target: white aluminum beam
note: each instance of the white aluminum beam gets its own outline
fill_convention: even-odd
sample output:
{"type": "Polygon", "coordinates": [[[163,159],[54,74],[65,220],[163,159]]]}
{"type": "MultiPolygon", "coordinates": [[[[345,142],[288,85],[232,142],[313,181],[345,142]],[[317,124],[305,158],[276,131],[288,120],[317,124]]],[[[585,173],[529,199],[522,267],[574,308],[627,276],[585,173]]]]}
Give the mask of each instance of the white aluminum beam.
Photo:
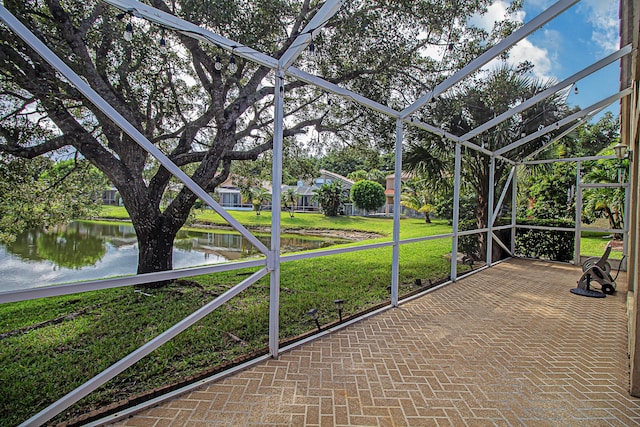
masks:
{"type": "Polygon", "coordinates": [[[577,81],[597,71],[624,56],[628,55],[633,50],[630,44],[577,73],[541,92],[532,97],[473,130],[460,137],[461,141],[467,141],[477,136],[487,130],[503,122],[514,115],[519,113],[527,109],[557,92],[571,85],[577,81]]]}
{"type": "Polygon", "coordinates": [[[15,302],[48,297],[68,295],[91,291],[108,289],[176,279],[197,276],[241,269],[245,268],[264,267],[266,263],[265,259],[248,261],[233,262],[208,266],[176,270],[172,270],[106,279],[72,283],[68,284],[46,286],[22,290],[1,292],[0,295],[0,304],[4,303],[15,302]]]}
{"type": "Polygon", "coordinates": [[[433,98],[438,96],[445,91],[480,68],[505,51],[550,21],[580,0],[560,0],[507,37],[470,62],[470,63],[438,85],[429,93],[423,96],[401,112],[401,118],[406,118],[422,107],[433,98]]]}
{"type": "MultiPolygon", "coordinates": [[[[461,141],[461,138],[441,129],[423,122],[413,117],[402,119],[407,123],[450,140],[454,143],[461,142],[465,146],[475,151],[480,152],[488,156],[494,155],[495,154],[491,151],[468,141],[461,141]]],[[[500,156],[494,156],[497,158],[510,164],[516,164],[513,160],[500,156]]]]}
{"type": "Polygon", "coordinates": [[[574,130],[588,122],[592,117],[599,113],[603,109],[598,109],[588,114],[580,120],[579,120],[560,134],[548,142],[542,145],[541,147],[525,157],[520,163],[524,163],[529,159],[533,158],[548,148],[552,144],[558,141],[563,138],[569,134],[574,130]]]}
{"type": "Polygon", "coordinates": [[[267,266],[270,272],[270,293],[269,316],[269,349],[272,357],[277,359],[279,351],[279,320],[280,298],[280,273],[281,265],[280,261],[281,241],[281,201],[282,179],[283,153],[284,98],[285,90],[285,80],[283,71],[279,69],[276,73],[276,83],[274,89],[274,125],[272,167],[272,193],[271,250],[268,256],[267,266]]]}
{"type": "Polygon", "coordinates": [[[400,240],[400,244],[406,244],[417,243],[431,240],[435,240],[453,237],[454,233],[449,233],[445,234],[442,234],[425,236],[406,239],[400,240]]]}
{"type": "Polygon", "coordinates": [[[552,163],[559,162],[568,162],[587,161],[591,160],[614,159],[616,158],[613,154],[608,156],[598,156],[576,157],[568,158],[548,159],[536,160],[524,162],[521,164],[526,165],[531,165],[552,163]]]}
{"type": "Polygon", "coordinates": [[[393,239],[392,262],[391,302],[393,307],[398,307],[399,269],[400,235],[400,206],[402,178],[402,156],[403,152],[402,148],[403,136],[403,121],[398,119],[396,123],[395,158],[394,169],[394,196],[393,205],[394,209],[393,216],[393,239]]]}
{"type": "Polygon", "coordinates": [[[489,167],[489,187],[488,202],[487,211],[488,229],[486,241],[486,265],[491,267],[492,263],[492,239],[491,237],[493,233],[492,212],[493,211],[495,195],[495,171],[496,161],[495,157],[491,157],[489,167]]]}
{"type": "Polygon", "coordinates": [[[528,225],[518,224],[517,227],[518,228],[535,230],[556,231],[564,231],[573,232],[577,229],[574,227],[558,227],[540,226],[528,225]]]}
{"type": "Polygon", "coordinates": [[[628,88],[616,94],[606,98],[601,101],[560,120],[557,122],[512,143],[495,151],[495,155],[501,155],[529,142],[554,130],[585,116],[594,111],[605,107],[631,93],[631,89],[628,88]]]}
{"type": "Polygon", "coordinates": [[[575,218],[574,222],[575,226],[574,235],[574,265],[577,265],[581,263],[580,259],[581,229],[582,219],[583,201],[581,167],[581,162],[579,159],[576,163],[576,183],[575,206],[575,218]]]}
{"type": "Polygon", "coordinates": [[[501,247],[511,256],[513,256],[511,249],[507,248],[505,244],[500,240],[496,234],[492,232],[491,234],[493,241],[495,241],[501,247]]]}
{"type": "MultiPolygon", "coordinates": [[[[427,131],[435,134],[439,136],[444,137],[454,142],[459,142],[461,138],[457,136],[437,127],[424,122],[416,118],[411,117],[403,120],[410,124],[427,131]]],[[[489,155],[492,153],[488,150],[485,150],[478,146],[474,144],[470,144],[471,148],[475,149],[478,151],[486,152],[485,154],[489,155]]]]}
{"type": "Polygon", "coordinates": [[[158,9],[135,0],[102,0],[102,1],[123,11],[168,29],[177,31],[187,36],[213,44],[220,48],[233,52],[233,54],[261,65],[274,69],[278,67],[278,61],[271,57],[247,46],[241,44],[208,30],[202,28],[190,22],[169,13],[164,12],[158,9]]]}
{"type": "Polygon", "coordinates": [[[460,200],[461,166],[461,144],[459,141],[455,146],[454,177],[453,211],[452,228],[453,234],[452,245],[450,281],[455,282],[457,279],[457,258],[459,238],[459,229],[458,231],[459,223],[460,200]]]}
{"type": "Polygon", "coordinates": [[[518,178],[517,169],[518,165],[515,165],[516,171],[514,174],[512,182],[512,198],[511,221],[511,255],[515,254],[516,236],[517,210],[517,198],[518,182],[518,178]]]}
{"type": "Polygon", "coordinates": [[[37,426],[41,425],[122,372],[209,314],[219,307],[268,274],[267,268],[263,268],[250,276],[237,285],[211,301],[190,315],[128,355],[52,404],[21,424],[20,427],[37,426]]]}
{"type": "Polygon", "coordinates": [[[497,204],[491,216],[491,225],[493,226],[504,201],[505,196],[511,182],[514,176],[516,168],[514,164],[512,167],[509,175],[497,204]]]}
{"type": "Polygon", "coordinates": [[[327,0],[321,8],[308,23],[300,34],[296,38],[288,50],[284,53],[280,59],[280,66],[284,69],[288,68],[302,52],[306,49],[308,45],[322,28],[328,23],[329,19],[335,15],[339,11],[345,0],[327,0]]]}
{"type": "MultiPolygon", "coordinates": [[[[166,28],[180,32],[185,35],[214,45],[225,50],[230,51],[237,56],[275,70],[279,68],[279,61],[276,59],[247,46],[219,35],[180,18],[134,0],[101,0],[123,11],[131,12],[134,16],[145,19],[166,28]]],[[[316,86],[329,92],[352,100],[357,103],[397,119],[400,113],[386,106],[371,100],[363,96],[294,67],[288,67],[285,71],[287,75],[296,79],[316,86]]]]}
{"type": "Polygon", "coordinates": [[[313,85],[326,91],[350,100],[354,102],[393,118],[397,118],[401,115],[399,112],[387,106],[369,99],[357,93],[329,82],[319,77],[306,72],[294,67],[289,67],[286,71],[287,75],[296,79],[313,85]]]}
{"type": "Polygon", "coordinates": [[[626,183],[583,183],[579,185],[583,188],[597,189],[602,188],[628,188],[630,184],[626,183]]]}

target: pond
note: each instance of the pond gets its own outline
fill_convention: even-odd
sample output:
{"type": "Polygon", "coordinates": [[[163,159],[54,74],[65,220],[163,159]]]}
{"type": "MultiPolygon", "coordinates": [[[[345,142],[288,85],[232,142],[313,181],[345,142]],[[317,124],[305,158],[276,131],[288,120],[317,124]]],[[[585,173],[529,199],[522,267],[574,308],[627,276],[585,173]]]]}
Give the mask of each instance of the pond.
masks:
{"type": "MultiPolygon", "coordinates": [[[[19,235],[14,243],[0,246],[0,292],[64,283],[97,279],[115,276],[136,274],[138,250],[135,231],[131,225],[94,222],[73,222],[67,225],[45,230],[30,230],[19,235]]],[[[221,231],[201,232],[184,230],[179,232],[174,244],[173,263],[175,269],[220,263],[258,255],[258,251],[241,235],[221,231]]],[[[282,237],[281,247],[283,252],[299,251],[326,247],[340,242],[336,240],[297,237],[282,237]]],[[[269,247],[270,236],[256,236],[269,247]]]]}

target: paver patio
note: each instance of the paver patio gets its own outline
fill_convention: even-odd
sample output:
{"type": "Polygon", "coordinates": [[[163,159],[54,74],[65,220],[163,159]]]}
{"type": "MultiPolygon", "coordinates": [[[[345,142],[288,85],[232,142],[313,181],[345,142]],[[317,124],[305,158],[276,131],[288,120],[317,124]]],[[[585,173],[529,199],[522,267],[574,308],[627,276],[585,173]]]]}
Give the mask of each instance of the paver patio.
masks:
{"type": "Polygon", "coordinates": [[[217,382],[117,422],[113,426],[506,426],[623,426],[640,425],[640,400],[628,395],[629,371],[627,349],[626,290],[619,285],[617,294],[601,299],[581,297],[570,293],[581,273],[579,268],[563,264],[514,259],[460,280],[455,283],[285,353],[277,360],[268,360],[217,382]]]}

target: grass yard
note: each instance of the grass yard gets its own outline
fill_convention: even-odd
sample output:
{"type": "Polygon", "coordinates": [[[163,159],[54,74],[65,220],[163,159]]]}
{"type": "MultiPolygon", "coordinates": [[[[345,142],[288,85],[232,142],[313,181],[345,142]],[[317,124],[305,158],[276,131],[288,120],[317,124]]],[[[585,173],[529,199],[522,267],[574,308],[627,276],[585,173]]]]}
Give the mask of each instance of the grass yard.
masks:
{"type": "MultiPolygon", "coordinates": [[[[246,278],[254,269],[200,276],[177,282],[165,288],[136,292],[132,287],[0,305],[0,397],[0,426],[13,426],[20,423],[246,278]]],[[[194,376],[244,355],[264,351],[268,343],[269,281],[267,276],[177,337],[56,418],[56,423],[101,407],[194,376]]],[[[347,317],[374,307],[390,299],[392,248],[386,247],[312,259],[283,262],[281,269],[280,335],[282,339],[295,337],[316,329],[306,314],[311,308],[318,308],[320,324],[325,325],[339,320],[333,300],[345,299],[343,316],[347,317]]],[[[445,257],[451,250],[451,237],[423,242],[404,244],[400,247],[400,295],[416,290],[414,283],[419,277],[424,283],[446,279],[450,273],[450,263],[445,257]]],[[[369,217],[325,217],[319,214],[297,214],[293,219],[285,212],[282,216],[282,227],[289,230],[322,229],[376,233],[370,240],[348,244],[354,245],[391,240],[393,222],[391,218],[369,217]]],[[[401,239],[450,233],[452,228],[441,220],[426,225],[422,219],[401,219],[401,239]]],[[[272,212],[263,212],[259,217],[250,211],[233,211],[232,215],[245,226],[263,228],[270,226],[272,212]]],[[[602,236],[584,234],[582,242],[583,253],[601,254],[606,243],[602,236]]],[[[225,224],[211,209],[197,212],[196,222],[208,226],[225,224]]],[[[125,220],[128,216],[123,208],[104,207],[104,219],[125,220]]]]}
{"type": "MultiPolygon", "coordinates": [[[[604,252],[608,243],[610,242],[611,238],[610,233],[590,232],[582,232],[580,243],[581,255],[586,256],[601,256],[604,252]]],[[[621,248],[616,248],[611,251],[609,258],[614,259],[620,259],[623,257],[621,248]]]]}
{"type": "MultiPolygon", "coordinates": [[[[0,426],[12,426],[18,424],[64,395],[247,277],[253,271],[241,270],[191,278],[160,289],[135,292],[133,288],[116,289],[0,305],[0,363],[3,368],[0,374],[0,426]]],[[[246,354],[264,350],[268,344],[269,280],[264,278],[238,296],[56,418],[58,422],[153,389],[180,381],[246,354]]],[[[314,259],[283,262],[281,274],[281,306],[280,333],[282,340],[315,330],[315,326],[306,314],[309,309],[317,307],[321,325],[338,321],[334,299],[345,299],[344,318],[390,300],[392,248],[386,247],[314,259]]],[[[443,256],[451,250],[451,238],[401,245],[400,258],[401,295],[413,291],[415,278],[441,280],[449,276],[450,264],[443,256]]],[[[328,218],[318,214],[298,214],[292,219],[285,212],[282,218],[283,228],[363,231],[375,233],[377,237],[350,245],[390,240],[392,225],[391,218],[336,217],[328,218]]],[[[443,221],[426,224],[421,219],[404,219],[401,224],[403,238],[449,233],[451,228],[443,221]]],[[[266,227],[270,225],[270,211],[258,217],[252,212],[232,212],[240,222],[251,227],[266,227]]],[[[221,224],[223,219],[205,210],[196,220],[207,225],[221,224]]],[[[120,220],[128,218],[123,208],[106,208],[105,218],[120,220]]]]}

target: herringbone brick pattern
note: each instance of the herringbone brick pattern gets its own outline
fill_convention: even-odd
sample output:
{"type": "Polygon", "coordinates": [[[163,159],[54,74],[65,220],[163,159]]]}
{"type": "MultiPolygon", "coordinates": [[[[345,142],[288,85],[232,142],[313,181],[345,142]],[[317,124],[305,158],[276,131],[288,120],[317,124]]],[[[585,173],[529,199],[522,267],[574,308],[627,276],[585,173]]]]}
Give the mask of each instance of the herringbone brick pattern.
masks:
{"type": "Polygon", "coordinates": [[[628,396],[627,326],[624,289],[603,299],[580,297],[570,293],[581,271],[571,266],[542,262],[511,260],[393,309],[329,335],[220,381],[119,422],[115,426],[514,426],[623,426],[640,425],[640,400],[628,396]]]}

